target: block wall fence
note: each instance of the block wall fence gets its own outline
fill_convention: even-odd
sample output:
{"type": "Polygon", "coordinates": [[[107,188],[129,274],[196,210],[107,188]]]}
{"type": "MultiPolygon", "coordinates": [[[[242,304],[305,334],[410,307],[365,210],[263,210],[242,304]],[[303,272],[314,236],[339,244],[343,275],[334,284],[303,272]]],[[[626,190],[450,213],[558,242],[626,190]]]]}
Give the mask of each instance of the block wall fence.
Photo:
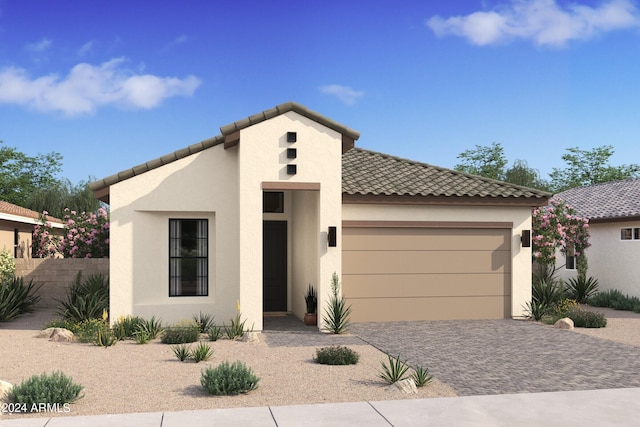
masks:
{"type": "Polygon", "coordinates": [[[21,258],[23,259],[15,259],[16,267],[15,276],[24,278],[25,283],[32,279],[37,285],[42,285],[36,294],[42,297],[37,307],[56,307],[57,303],[54,299],[64,299],[67,289],[74,280],[78,272],[81,271],[83,277],[87,277],[92,274],[102,273],[107,276],[109,275],[109,258],[91,259],[82,259],[78,258],[58,259],[53,258],[37,259],[21,258]]]}

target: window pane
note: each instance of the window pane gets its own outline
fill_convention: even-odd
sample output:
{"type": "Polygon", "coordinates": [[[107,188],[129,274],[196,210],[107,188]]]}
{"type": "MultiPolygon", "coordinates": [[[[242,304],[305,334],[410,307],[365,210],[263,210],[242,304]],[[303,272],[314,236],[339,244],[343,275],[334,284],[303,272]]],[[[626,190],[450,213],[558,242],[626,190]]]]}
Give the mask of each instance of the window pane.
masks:
{"type": "Polygon", "coordinates": [[[621,239],[624,240],[631,240],[632,238],[632,229],[630,228],[622,228],[621,231],[621,239]]]}
{"type": "Polygon", "coordinates": [[[639,240],[640,238],[640,228],[634,228],[634,237],[632,237],[636,240],[639,240]]]}
{"type": "Polygon", "coordinates": [[[208,220],[179,219],[170,219],[169,236],[169,274],[170,296],[208,296],[208,220]]]}

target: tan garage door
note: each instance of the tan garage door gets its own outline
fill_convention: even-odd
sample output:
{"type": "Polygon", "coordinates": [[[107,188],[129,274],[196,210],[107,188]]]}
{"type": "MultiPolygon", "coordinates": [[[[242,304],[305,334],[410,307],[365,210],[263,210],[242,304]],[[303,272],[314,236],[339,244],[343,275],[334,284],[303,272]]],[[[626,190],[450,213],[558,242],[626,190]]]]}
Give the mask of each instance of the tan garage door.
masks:
{"type": "Polygon", "coordinates": [[[343,295],[352,306],[351,321],[388,321],[508,318],[511,314],[511,260],[510,229],[498,228],[465,228],[353,227],[343,226],[342,273],[343,295]]]}

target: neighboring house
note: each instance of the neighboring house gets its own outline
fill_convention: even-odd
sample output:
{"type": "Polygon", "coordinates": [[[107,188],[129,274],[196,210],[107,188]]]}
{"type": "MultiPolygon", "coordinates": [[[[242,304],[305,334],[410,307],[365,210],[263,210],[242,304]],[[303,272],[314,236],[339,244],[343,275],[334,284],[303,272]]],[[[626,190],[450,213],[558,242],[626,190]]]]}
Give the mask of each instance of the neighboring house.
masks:
{"type": "Polygon", "coordinates": [[[521,244],[521,236],[531,229],[531,208],[546,204],[551,194],[353,147],[359,133],[291,101],[221,128],[220,135],[90,184],[97,197],[110,204],[110,246],[111,320],[129,314],[147,317],[155,315],[167,322],[190,318],[201,311],[214,314],[219,323],[235,316],[237,302],[244,320],[256,330],[262,330],[264,314],[289,312],[302,319],[305,311],[304,295],[310,283],[317,289],[320,320],[329,300],[332,273],[337,272],[343,283],[342,292],[352,308],[352,321],[390,321],[397,320],[506,318],[522,316],[525,304],[531,299],[531,248],[521,244]]]}
{"type": "MultiPolygon", "coordinates": [[[[32,237],[35,225],[39,224],[39,213],[4,201],[0,201],[0,250],[7,249],[11,251],[15,258],[31,258],[31,247],[32,237]]],[[[54,229],[63,229],[62,221],[56,218],[51,217],[47,217],[54,229]]]]}
{"type": "MultiPolygon", "coordinates": [[[[633,296],[640,297],[640,276],[637,271],[640,264],[640,179],[630,179],[574,188],[560,193],[555,196],[563,200],[575,209],[578,215],[589,219],[590,241],[591,245],[586,251],[588,266],[587,275],[597,278],[599,282],[599,290],[616,289],[633,296]]],[[[565,279],[576,275],[575,264],[570,261],[559,272],[561,277],[565,279]]]]}

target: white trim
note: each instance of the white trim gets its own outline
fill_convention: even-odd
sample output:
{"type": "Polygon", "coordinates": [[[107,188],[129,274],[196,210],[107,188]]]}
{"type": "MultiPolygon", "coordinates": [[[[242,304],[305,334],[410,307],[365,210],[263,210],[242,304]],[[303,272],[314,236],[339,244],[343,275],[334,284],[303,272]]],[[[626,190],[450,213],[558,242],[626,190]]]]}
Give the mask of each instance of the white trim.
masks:
{"type": "MultiPolygon", "coordinates": [[[[32,218],[16,215],[5,213],[0,212],[0,219],[14,222],[18,222],[28,224],[39,225],[41,220],[32,218]]],[[[61,229],[64,228],[64,224],[56,222],[49,222],[53,228],[57,228],[61,229]]]]}

